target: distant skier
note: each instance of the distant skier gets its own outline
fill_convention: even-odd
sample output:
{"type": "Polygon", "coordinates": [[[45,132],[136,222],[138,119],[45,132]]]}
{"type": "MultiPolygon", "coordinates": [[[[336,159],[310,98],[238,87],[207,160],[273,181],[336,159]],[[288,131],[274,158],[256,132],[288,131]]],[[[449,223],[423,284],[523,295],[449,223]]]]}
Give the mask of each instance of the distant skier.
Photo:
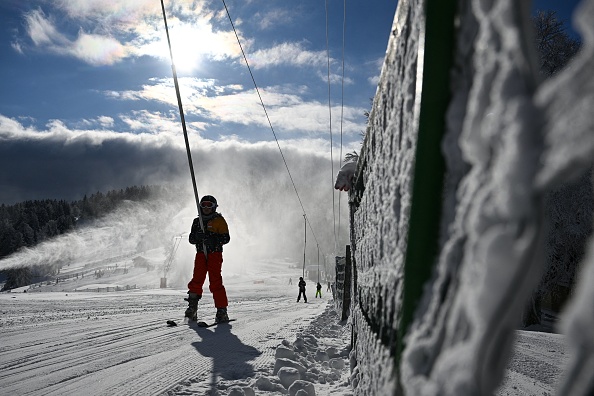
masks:
{"type": "Polygon", "coordinates": [[[318,281],[316,288],[316,293],[315,298],[319,297],[318,296],[318,294],[321,299],[322,296],[321,291],[322,287],[320,283],[318,281]]]}
{"type": "Polygon", "coordinates": [[[292,278],[289,278],[289,283],[287,284],[292,285],[292,278]]]}
{"type": "Polygon", "coordinates": [[[197,306],[203,292],[203,285],[208,273],[209,281],[209,289],[212,294],[217,311],[215,320],[217,323],[228,322],[229,318],[227,312],[228,301],[221,273],[223,260],[223,245],[228,243],[230,239],[227,223],[221,214],[216,212],[217,202],[213,196],[207,195],[200,200],[200,216],[206,231],[202,230],[200,226],[200,218],[194,219],[189,237],[189,242],[196,245],[197,252],[195,256],[193,276],[188,285],[188,300],[189,305],[184,315],[192,320],[197,320],[197,306]],[[205,246],[207,255],[203,250],[205,246]]]}
{"type": "Polygon", "coordinates": [[[331,291],[331,284],[332,283],[328,282],[327,289],[327,291],[331,291]]]}
{"type": "Polygon", "coordinates": [[[299,302],[301,298],[301,297],[303,294],[304,302],[307,303],[307,298],[305,294],[306,288],[306,283],[303,278],[303,277],[298,278],[300,279],[298,284],[299,290],[299,294],[297,300],[297,302],[299,302]]]}

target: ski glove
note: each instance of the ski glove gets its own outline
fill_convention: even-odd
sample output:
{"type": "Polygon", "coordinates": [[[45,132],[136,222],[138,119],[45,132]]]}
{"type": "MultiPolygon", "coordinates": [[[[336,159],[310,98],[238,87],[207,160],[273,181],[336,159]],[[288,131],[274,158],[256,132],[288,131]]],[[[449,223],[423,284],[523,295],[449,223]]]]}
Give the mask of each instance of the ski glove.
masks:
{"type": "Polygon", "coordinates": [[[194,220],[192,224],[191,231],[189,235],[189,243],[192,244],[197,244],[201,243],[205,236],[205,234],[201,229],[200,225],[199,218],[194,219],[194,220]]]}
{"type": "Polygon", "coordinates": [[[211,248],[228,243],[230,239],[228,234],[205,233],[198,231],[196,232],[190,233],[189,238],[189,242],[192,244],[199,245],[204,244],[211,248]]]}
{"type": "Polygon", "coordinates": [[[202,243],[206,238],[207,240],[207,236],[204,232],[198,231],[196,232],[190,233],[189,238],[189,242],[192,244],[198,244],[202,243]]]}

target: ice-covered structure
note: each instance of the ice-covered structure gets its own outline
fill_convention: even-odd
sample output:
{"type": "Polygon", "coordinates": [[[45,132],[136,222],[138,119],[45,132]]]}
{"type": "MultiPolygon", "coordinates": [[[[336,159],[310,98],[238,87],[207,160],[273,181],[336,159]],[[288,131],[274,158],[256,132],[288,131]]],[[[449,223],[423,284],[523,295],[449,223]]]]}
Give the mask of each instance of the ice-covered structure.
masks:
{"type": "MultiPolygon", "coordinates": [[[[529,2],[462,0],[456,2],[412,0],[399,1],[386,57],[352,188],[349,192],[352,215],[352,270],[353,372],[356,394],[453,395],[488,395],[494,391],[502,377],[522,311],[543,270],[546,230],[543,221],[544,196],[562,181],[583,175],[591,166],[594,155],[594,0],[584,0],[576,13],[576,23],[584,39],[582,52],[557,76],[540,82],[532,42],[529,2]]],[[[563,327],[574,350],[558,395],[588,395],[594,393],[594,248],[592,241],[584,261],[578,290],[563,319],[563,327]]]]}

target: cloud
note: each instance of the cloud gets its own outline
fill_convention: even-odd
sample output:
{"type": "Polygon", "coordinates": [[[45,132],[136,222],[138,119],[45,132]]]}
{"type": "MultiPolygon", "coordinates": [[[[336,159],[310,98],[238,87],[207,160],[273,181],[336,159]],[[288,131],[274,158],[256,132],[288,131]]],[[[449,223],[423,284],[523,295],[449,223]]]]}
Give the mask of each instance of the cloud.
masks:
{"type": "MultiPolygon", "coordinates": [[[[345,87],[347,85],[353,85],[354,81],[346,75],[343,80],[342,71],[340,74],[331,72],[329,78],[330,76],[330,83],[336,85],[340,85],[344,83],[345,87]]],[[[328,80],[328,74],[327,72],[325,73],[321,71],[317,71],[317,76],[323,81],[327,84],[328,80]]]]}
{"type": "Polygon", "coordinates": [[[128,56],[127,51],[123,45],[113,38],[91,34],[81,32],[77,40],[70,45],[68,50],[73,56],[86,62],[92,65],[111,65],[128,56]]]}
{"type": "Polygon", "coordinates": [[[46,17],[42,10],[37,9],[28,13],[25,17],[27,33],[36,47],[47,50],[50,52],[61,55],[70,55],[92,65],[110,65],[115,63],[128,56],[129,52],[119,41],[112,37],[94,34],[89,34],[79,30],[78,36],[75,40],[71,40],[65,35],[59,32],[56,27],[52,18],[46,17]]]}
{"type": "MultiPolygon", "coordinates": [[[[239,85],[218,85],[215,79],[200,79],[187,77],[179,80],[182,102],[187,117],[193,117],[200,123],[195,126],[202,131],[213,125],[223,126],[229,123],[268,129],[269,125],[255,89],[245,89],[239,85]]],[[[289,132],[300,133],[311,137],[327,134],[329,126],[328,104],[312,100],[307,101],[303,97],[308,93],[308,88],[303,86],[286,85],[260,88],[260,92],[273,126],[278,133],[289,132]]],[[[109,91],[104,93],[109,97],[120,100],[137,100],[158,101],[166,104],[177,110],[177,100],[172,79],[153,79],[150,83],[143,86],[141,90],[135,91],[130,90],[121,92],[109,91]]],[[[333,105],[332,110],[334,122],[338,125],[340,115],[343,114],[343,133],[353,136],[365,129],[364,113],[366,109],[350,106],[341,107],[333,105]]]]}
{"type": "Polygon", "coordinates": [[[150,15],[160,15],[161,11],[160,3],[150,0],[118,1],[120,2],[100,0],[54,0],[54,5],[72,19],[84,20],[105,21],[105,23],[115,24],[124,27],[150,15]]]}
{"type": "MultiPolygon", "coordinates": [[[[161,79],[153,78],[147,84],[143,85],[141,90],[136,91],[132,90],[120,91],[106,91],[105,95],[115,99],[128,100],[140,100],[157,101],[177,107],[177,100],[173,80],[172,78],[165,78],[161,79]]],[[[203,96],[241,90],[241,86],[235,84],[224,86],[217,86],[215,79],[202,79],[190,77],[184,77],[178,79],[182,101],[190,106],[192,101],[203,96]]]]}
{"type": "Polygon", "coordinates": [[[261,30],[266,30],[273,27],[281,25],[282,26],[289,24],[293,19],[292,14],[288,10],[277,9],[263,13],[257,12],[259,13],[254,14],[253,18],[258,21],[258,25],[261,30]]]}
{"type": "Polygon", "coordinates": [[[367,79],[367,80],[371,86],[377,86],[379,82],[381,72],[384,62],[384,57],[380,57],[372,61],[367,62],[366,61],[365,66],[371,70],[377,70],[377,74],[375,74],[367,79]]]}
{"type": "Polygon", "coordinates": [[[36,46],[41,46],[48,45],[46,46],[62,45],[68,43],[68,40],[60,33],[59,33],[51,19],[46,17],[42,10],[38,9],[37,10],[33,10],[25,14],[25,23],[28,35],[36,46]]]}
{"type": "Polygon", "coordinates": [[[98,123],[99,121],[100,125],[104,127],[104,128],[111,127],[114,125],[114,120],[112,117],[108,116],[99,116],[98,119],[98,123]]]}
{"type": "Polygon", "coordinates": [[[369,84],[373,86],[377,86],[379,84],[380,76],[378,75],[370,77],[368,79],[369,84]]]}
{"type": "Polygon", "coordinates": [[[248,61],[252,67],[256,69],[282,65],[303,66],[312,66],[319,67],[327,64],[327,56],[326,51],[309,51],[304,49],[302,43],[294,43],[286,42],[267,49],[257,50],[248,55],[248,61]]]}
{"type": "Polygon", "coordinates": [[[0,202],[9,203],[29,199],[57,198],[70,199],[80,198],[83,194],[109,189],[126,187],[130,185],[149,184],[153,181],[170,179],[174,180],[184,165],[183,146],[167,134],[154,135],[123,133],[109,131],[71,130],[58,120],[51,121],[43,131],[25,127],[15,120],[0,116],[0,202]]]}
{"type": "Polygon", "coordinates": [[[21,54],[24,54],[23,48],[21,43],[17,41],[13,41],[12,43],[11,41],[11,47],[17,52],[21,54]]]}
{"type": "MultiPolygon", "coordinates": [[[[169,60],[169,52],[160,9],[155,1],[141,0],[130,2],[109,2],[97,0],[64,0],[55,2],[53,12],[62,12],[72,25],[77,24],[87,27],[80,28],[76,36],[58,31],[54,17],[46,15],[41,9],[33,10],[26,15],[27,33],[36,48],[61,55],[68,55],[94,66],[110,65],[131,57],[149,56],[169,60]]],[[[169,32],[176,68],[182,73],[189,73],[201,67],[202,61],[206,59],[217,61],[242,60],[242,53],[232,29],[221,29],[213,25],[224,15],[208,9],[205,4],[187,1],[174,4],[168,19],[169,32]]],[[[302,42],[284,42],[269,48],[251,50],[254,45],[254,39],[243,35],[241,29],[237,29],[242,45],[248,56],[248,60],[254,69],[283,66],[302,67],[322,67],[328,63],[326,51],[308,51],[302,42]]],[[[291,18],[287,11],[275,10],[259,16],[261,28],[268,28],[275,17],[277,22],[291,18]]],[[[236,27],[241,26],[241,19],[236,19],[236,27]]],[[[68,24],[62,23],[63,29],[68,24]]]]}
{"type": "MultiPolygon", "coordinates": [[[[40,9],[33,10],[25,15],[27,35],[38,50],[44,50],[55,54],[72,56],[93,66],[110,65],[129,57],[149,56],[169,60],[169,54],[160,5],[152,0],[141,0],[117,2],[98,0],[63,0],[53,3],[52,13],[61,13],[61,28],[66,29],[69,24],[83,26],[75,35],[59,31],[56,24],[56,18],[46,14],[40,9]]],[[[201,60],[207,58],[217,61],[237,58],[241,55],[234,33],[229,30],[214,30],[212,23],[215,14],[207,9],[204,4],[190,1],[180,1],[171,6],[175,8],[168,18],[169,31],[177,68],[182,72],[189,72],[200,66],[201,60]]],[[[250,46],[253,40],[241,38],[245,46],[250,46]]],[[[12,48],[23,51],[22,45],[16,46],[12,48]]]]}
{"type": "Polygon", "coordinates": [[[77,125],[78,127],[83,128],[90,128],[99,127],[103,129],[107,129],[114,126],[115,121],[112,117],[106,116],[100,116],[93,119],[82,119],[77,125]]]}
{"type": "MultiPolygon", "coordinates": [[[[181,126],[178,112],[172,110],[168,113],[152,112],[144,110],[133,111],[129,114],[121,114],[119,118],[133,133],[157,134],[167,134],[178,137],[181,131],[181,126]]],[[[198,133],[206,129],[209,123],[192,121],[192,122],[185,121],[189,133],[198,133]]]]}
{"type": "MultiPolygon", "coordinates": [[[[164,129],[156,129],[151,133],[125,133],[106,130],[80,129],[71,129],[59,120],[53,120],[42,130],[26,127],[16,120],[0,115],[0,203],[11,203],[29,199],[59,198],[64,199],[79,199],[85,194],[133,185],[154,184],[165,181],[170,182],[187,177],[187,162],[184,140],[177,125],[173,122],[163,121],[164,129]],[[175,134],[168,132],[167,128],[176,128],[175,134]]],[[[212,141],[193,134],[190,141],[195,159],[195,167],[202,170],[207,179],[214,168],[239,173],[249,170],[250,163],[263,156],[277,168],[284,171],[276,142],[249,143],[232,136],[220,141],[212,141]]],[[[301,173],[305,163],[313,161],[321,166],[329,152],[327,138],[282,140],[280,144],[289,157],[294,159],[295,173],[301,173]]],[[[316,171],[307,167],[307,172],[298,178],[307,187],[307,174],[316,171]]],[[[141,116],[157,118],[147,113],[141,116]]]]}

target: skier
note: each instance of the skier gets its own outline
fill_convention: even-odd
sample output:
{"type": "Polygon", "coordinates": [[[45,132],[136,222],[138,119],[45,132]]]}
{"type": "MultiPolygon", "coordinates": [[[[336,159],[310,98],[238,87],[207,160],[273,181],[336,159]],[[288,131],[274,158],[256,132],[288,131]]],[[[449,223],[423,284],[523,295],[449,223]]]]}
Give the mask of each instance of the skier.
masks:
{"type": "Polygon", "coordinates": [[[197,252],[195,256],[193,276],[188,285],[188,300],[189,305],[185,313],[186,318],[197,321],[197,306],[203,292],[203,285],[208,273],[209,279],[209,288],[213,296],[215,306],[217,309],[215,323],[229,322],[227,311],[228,301],[222,277],[223,245],[228,243],[230,239],[227,223],[221,214],[216,212],[217,202],[213,196],[207,195],[200,200],[200,215],[205,231],[200,228],[200,218],[194,219],[189,237],[189,242],[196,245],[197,252]],[[206,247],[206,255],[204,250],[206,247]]]}
{"type": "Polygon", "coordinates": [[[292,285],[292,278],[289,278],[289,283],[287,284],[292,285]]]}
{"type": "Polygon", "coordinates": [[[299,294],[297,300],[298,303],[303,294],[304,302],[307,303],[307,298],[305,294],[306,287],[306,283],[303,278],[303,277],[298,278],[300,279],[298,284],[299,290],[299,294]]]}
{"type": "Polygon", "coordinates": [[[327,291],[331,291],[331,284],[332,283],[328,282],[327,289],[327,291]]]}
{"type": "Polygon", "coordinates": [[[319,297],[318,296],[318,294],[321,299],[322,296],[321,291],[322,287],[320,283],[318,281],[316,288],[316,293],[315,298],[319,297]]]}

